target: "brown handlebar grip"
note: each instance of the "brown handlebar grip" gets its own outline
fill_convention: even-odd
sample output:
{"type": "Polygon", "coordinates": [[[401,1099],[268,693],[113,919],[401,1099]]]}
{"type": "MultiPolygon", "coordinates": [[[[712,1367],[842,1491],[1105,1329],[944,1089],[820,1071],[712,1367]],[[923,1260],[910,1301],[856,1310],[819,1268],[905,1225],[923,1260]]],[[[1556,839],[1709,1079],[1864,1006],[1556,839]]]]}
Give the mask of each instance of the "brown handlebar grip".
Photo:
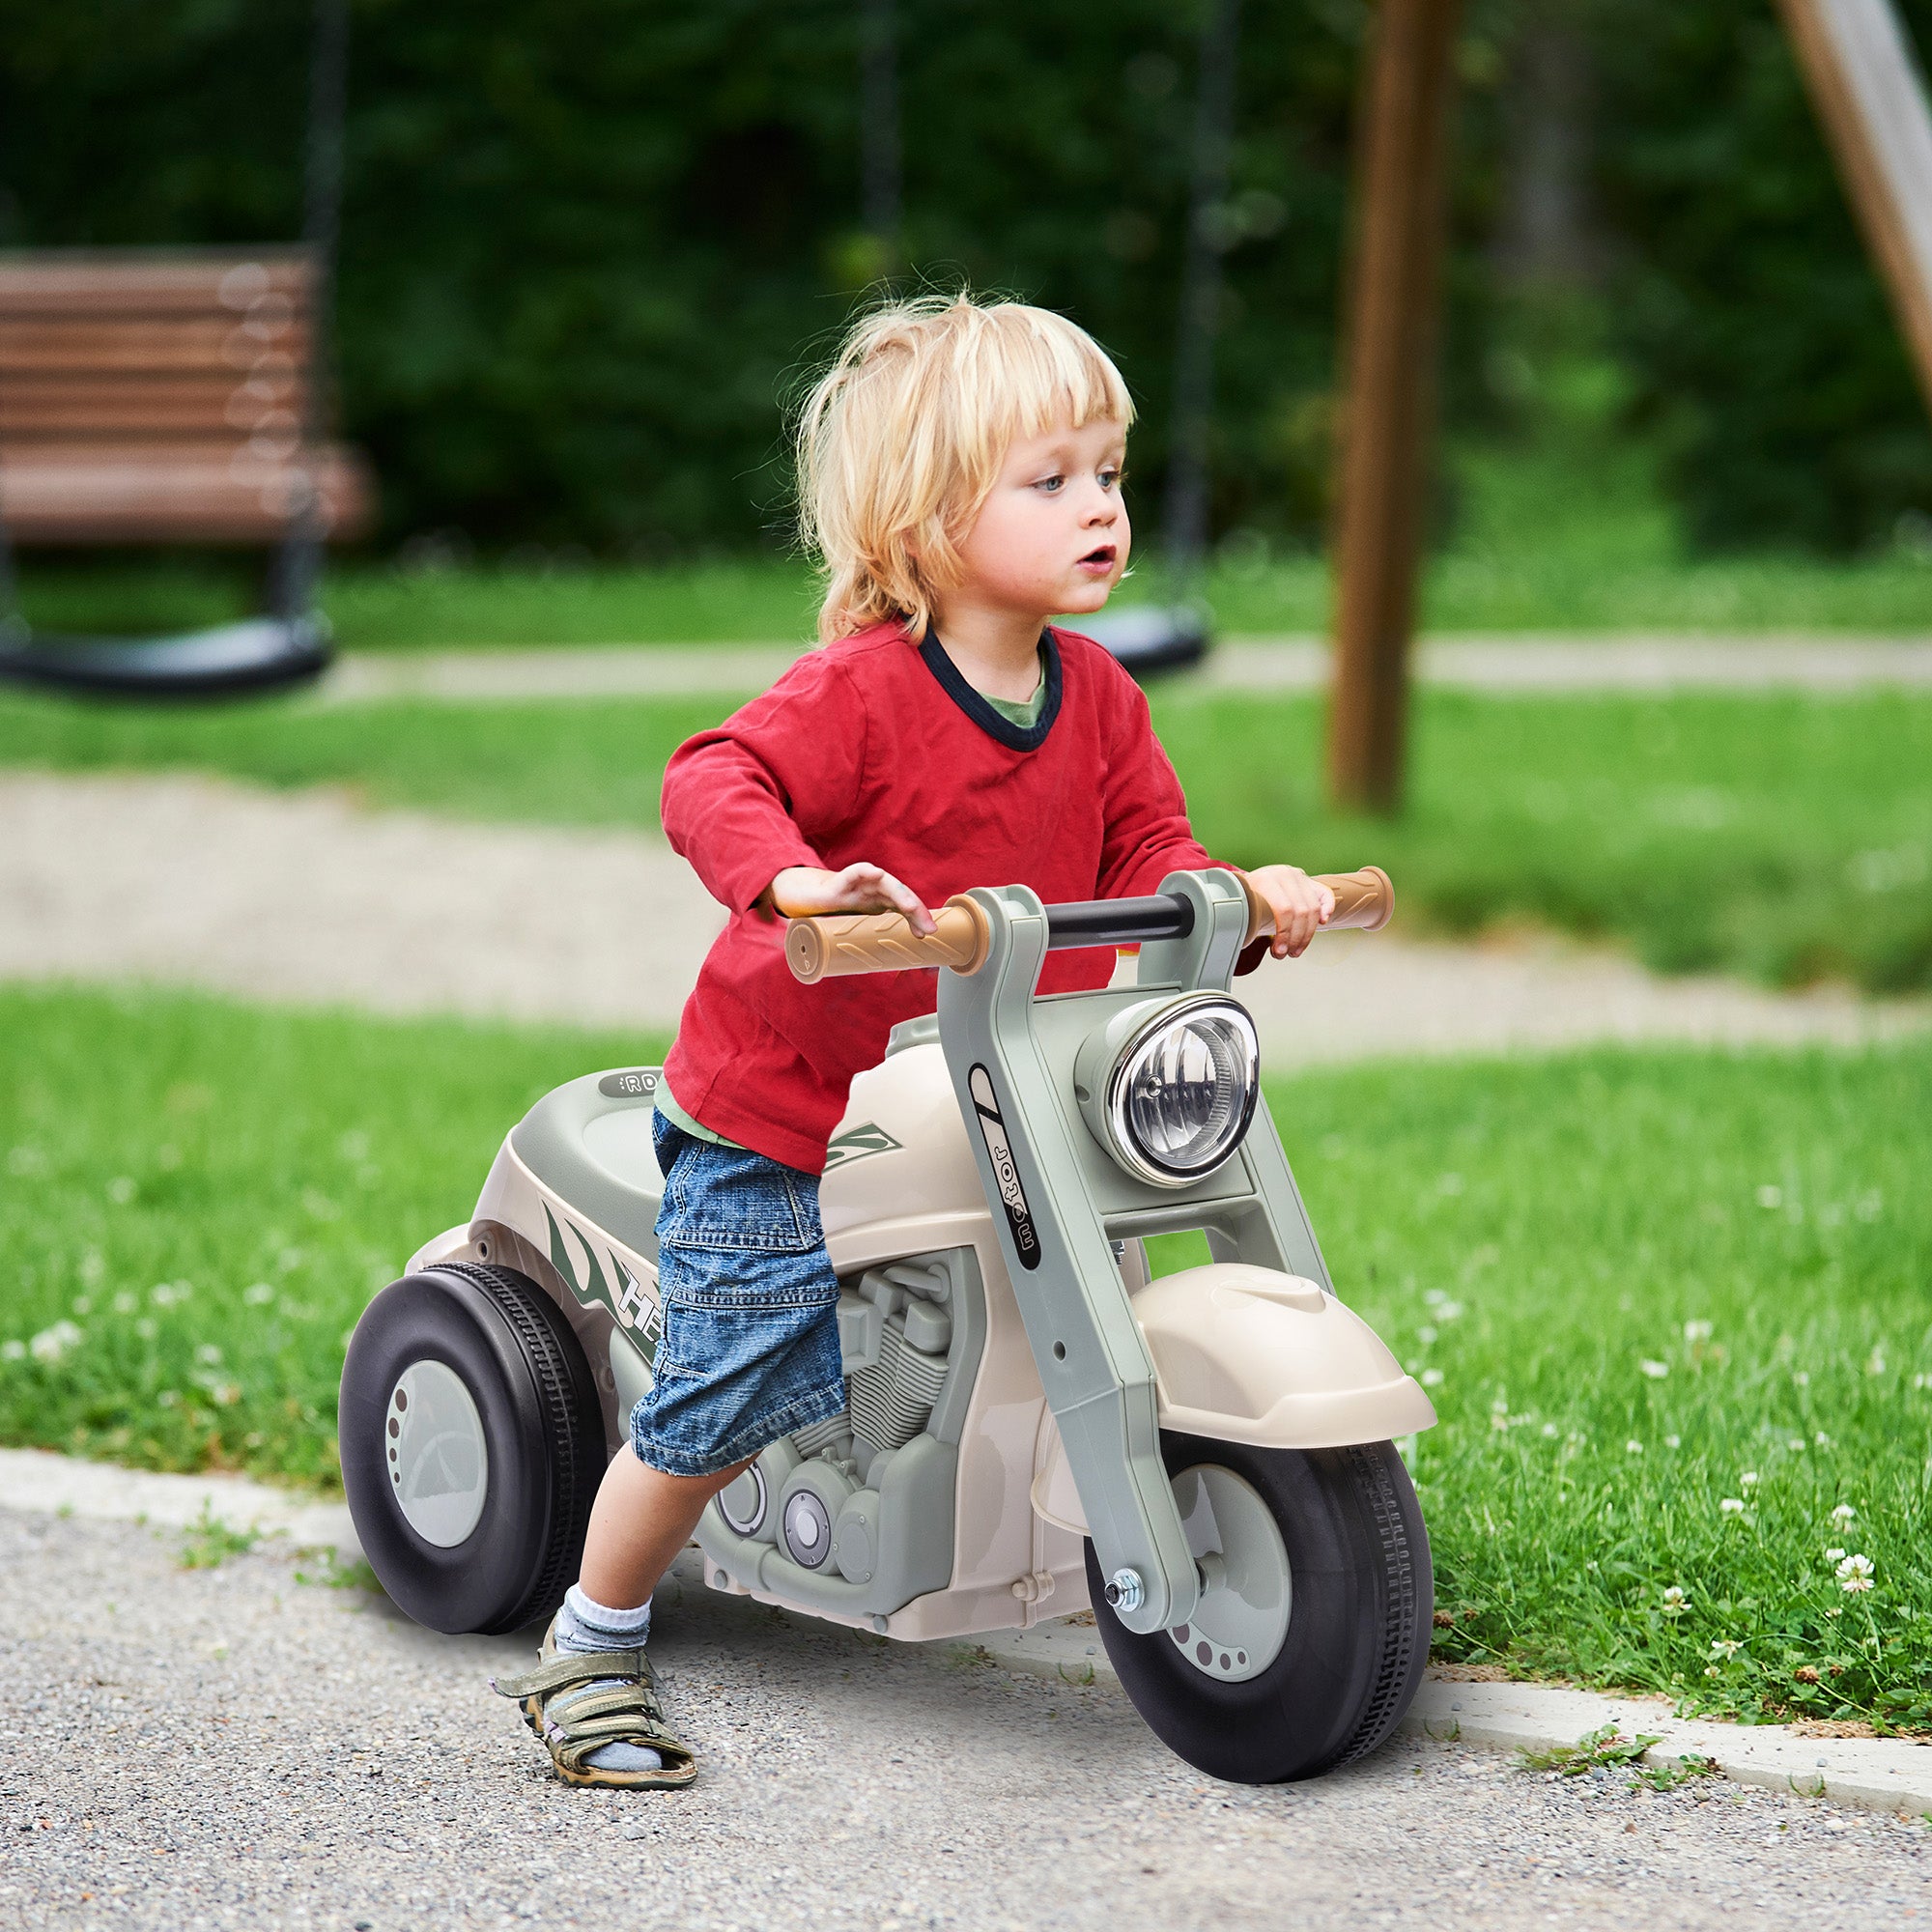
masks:
{"type": "Polygon", "coordinates": [[[970,898],[959,895],[935,913],[936,931],[920,935],[901,913],[817,916],[790,921],[785,940],[785,957],[796,979],[808,984],[826,977],[947,966],[969,975],[984,963],[990,944],[990,925],[983,908],[970,898]]]}
{"type": "Polygon", "coordinates": [[[1353,928],[1371,932],[1382,929],[1392,918],[1394,903],[1394,888],[1387,874],[1378,867],[1366,867],[1350,874],[1317,875],[1317,883],[1327,886],[1335,895],[1335,908],[1323,931],[1353,928]]]}
{"type": "MultiPolygon", "coordinates": [[[[1393,914],[1394,889],[1388,875],[1378,867],[1366,867],[1353,873],[1315,875],[1315,883],[1327,886],[1334,895],[1335,906],[1327,923],[1318,930],[1327,932],[1350,928],[1373,932],[1385,927],[1393,914]]],[[[1240,877],[1250,907],[1249,942],[1274,931],[1272,914],[1244,874],[1240,877]]]]}

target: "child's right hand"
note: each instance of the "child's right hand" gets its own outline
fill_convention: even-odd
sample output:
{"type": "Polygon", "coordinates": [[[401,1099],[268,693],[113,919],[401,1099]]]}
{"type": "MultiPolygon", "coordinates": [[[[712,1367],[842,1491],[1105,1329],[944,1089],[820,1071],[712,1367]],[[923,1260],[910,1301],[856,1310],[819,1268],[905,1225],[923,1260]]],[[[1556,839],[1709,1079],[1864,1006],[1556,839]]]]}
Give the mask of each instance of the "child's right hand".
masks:
{"type": "Polygon", "coordinates": [[[894,911],[903,914],[918,933],[931,933],[936,927],[931,913],[908,887],[875,865],[858,863],[836,872],[812,867],[789,867],[777,874],[766,893],[778,912],[790,919],[827,914],[894,911]]]}

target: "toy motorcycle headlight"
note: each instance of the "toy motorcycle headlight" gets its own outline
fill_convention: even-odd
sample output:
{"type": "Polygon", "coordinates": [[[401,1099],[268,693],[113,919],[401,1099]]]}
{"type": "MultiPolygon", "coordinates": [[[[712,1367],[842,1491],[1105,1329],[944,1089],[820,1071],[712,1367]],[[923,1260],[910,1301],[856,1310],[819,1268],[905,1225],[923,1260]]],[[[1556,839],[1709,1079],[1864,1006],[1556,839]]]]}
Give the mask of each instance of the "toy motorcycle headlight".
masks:
{"type": "Polygon", "coordinates": [[[1243,1009],[1226,997],[1205,995],[1162,1004],[1151,1014],[1131,1012],[1122,1017],[1130,1024],[1089,1108],[1112,1155],[1132,1175],[1156,1186],[1185,1186],[1220,1166],[1238,1147],[1250,1123],[1259,1094],[1259,1046],[1253,1021],[1243,1009]]]}

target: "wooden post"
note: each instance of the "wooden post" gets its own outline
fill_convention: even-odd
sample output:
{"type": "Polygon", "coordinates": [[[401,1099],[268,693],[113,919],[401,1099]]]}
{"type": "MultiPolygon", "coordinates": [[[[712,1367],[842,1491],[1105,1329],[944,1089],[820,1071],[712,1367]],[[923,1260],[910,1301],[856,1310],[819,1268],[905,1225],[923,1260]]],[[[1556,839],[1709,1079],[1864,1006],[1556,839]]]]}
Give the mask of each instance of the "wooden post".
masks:
{"type": "Polygon", "coordinates": [[[1932,408],[1932,121],[1922,78],[1889,0],[1778,0],[1778,5],[1866,243],[1878,263],[1928,408],[1932,408]]]}
{"type": "Polygon", "coordinates": [[[1357,145],[1356,199],[1336,544],[1335,672],[1329,727],[1328,773],[1331,797],[1341,807],[1387,811],[1400,805],[1409,651],[1424,484],[1434,409],[1439,268],[1446,207],[1444,158],[1458,0],[1380,0],[1357,145]]]}

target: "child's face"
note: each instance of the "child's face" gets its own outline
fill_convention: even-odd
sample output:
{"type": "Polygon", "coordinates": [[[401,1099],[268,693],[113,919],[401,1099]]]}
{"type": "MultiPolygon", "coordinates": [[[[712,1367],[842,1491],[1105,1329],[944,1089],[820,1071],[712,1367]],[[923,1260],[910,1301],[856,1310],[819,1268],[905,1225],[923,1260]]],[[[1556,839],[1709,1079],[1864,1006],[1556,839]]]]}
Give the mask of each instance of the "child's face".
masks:
{"type": "Polygon", "coordinates": [[[991,493],[959,551],[966,575],[952,595],[1042,621],[1051,614],[1099,611],[1126,567],[1131,529],[1120,487],[1124,452],[1124,430],[1118,421],[1098,420],[1076,429],[1068,424],[1012,443],[991,493]]]}

